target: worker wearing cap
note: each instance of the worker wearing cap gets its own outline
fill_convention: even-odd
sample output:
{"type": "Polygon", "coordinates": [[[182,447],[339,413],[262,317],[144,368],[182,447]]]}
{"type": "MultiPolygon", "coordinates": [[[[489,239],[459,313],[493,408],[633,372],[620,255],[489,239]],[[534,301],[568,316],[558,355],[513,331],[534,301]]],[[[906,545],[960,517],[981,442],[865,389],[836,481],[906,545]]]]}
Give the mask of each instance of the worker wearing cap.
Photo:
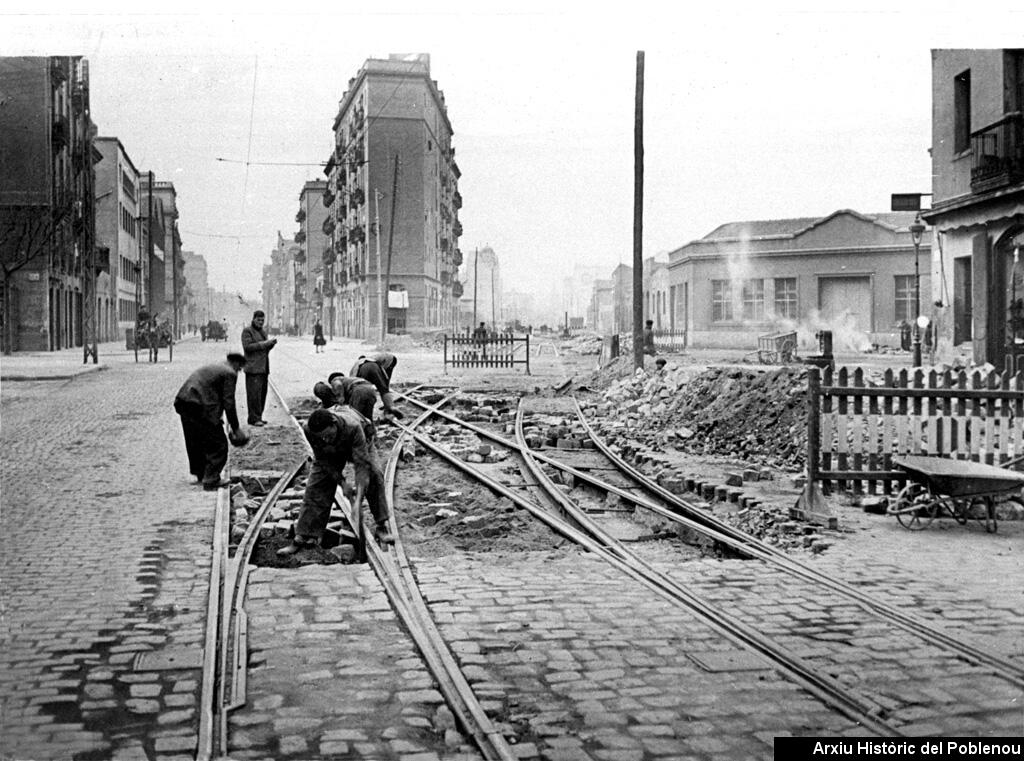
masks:
{"type": "Polygon", "coordinates": [[[307,480],[303,501],[295,527],[293,542],[278,551],[281,556],[291,555],[319,541],[327,525],[337,488],[344,483],[343,470],[350,461],[354,466],[356,493],[354,503],[365,497],[376,524],[375,535],[380,542],[393,542],[387,523],[389,514],[385,493],[384,478],[367,439],[367,427],[373,425],[363,416],[349,406],[337,406],[330,409],[321,408],[314,410],[302,429],[315,455],[307,480]]]}
{"type": "Polygon", "coordinates": [[[178,391],[174,401],[174,408],[181,418],[190,471],[206,490],[215,490],[230,483],[220,477],[227,462],[228,444],[222,424],[222,415],[226,417],[234,438],[243,440],[246,434],[240,429],[235,402],[237,375],[246,365],[245,357],[238,353],[228,353],[226,362],[202,366],[191,374],[178,391]]]}
{"type": "Polygon", "coordinates": [[[378,391],[371,382],[362,378],[345,376],[342,372],[334,372],[328,378],[328,383],[338,400],[339,404],[349,405],[371,420],[377,399],[378,391]]]}
{"type": "Polygon", "coordinates": [[[395,402],[394,396],[390,391],[390,383],[393,372],[397,364],[397,358],[392,354],[384,352],[368,357],[361,355],[351,369],[350,376],[363,379],[371,383],[378,390],[385,411],[397,418],[401,419],[405,416],[394,406],[395,402]]]}

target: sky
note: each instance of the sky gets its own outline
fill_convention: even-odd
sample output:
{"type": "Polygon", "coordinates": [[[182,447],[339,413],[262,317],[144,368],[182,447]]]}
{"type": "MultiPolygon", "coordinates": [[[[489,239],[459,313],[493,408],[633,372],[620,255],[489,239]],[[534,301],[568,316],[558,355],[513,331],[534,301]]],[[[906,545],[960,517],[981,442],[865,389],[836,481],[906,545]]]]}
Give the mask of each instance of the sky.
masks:
{"type": "Polygon", "coordinates": [[[1021,46],[1024,12],[1010,2],[985,3],[984,24],[973,23],[963,3],[861,3],[842,11],[822,10],[823,3],[707,3],[701,10],[666,10],[667,3],[588,4],[549,2],[378,2],[372,11],[339,12],[350,4],[305,2],[289,13],[249,11],[258,4],[206,4],[184,0],[167,13],[140,12],[138,3],[45,4],[6,3],[0,11],[0,55],[84,55],[90,64],[92,116],[100,135],[119,137],[137,168],[176,183],[183,248],[206,257],[211,284],[258,298],[262,268],[281,233],[288,239],[297,231],[298,198],[304,181],[323,178],[321,167],[332,147],[331,125],[348,81],[368,58],[397,53],[430,53],[432,75],[445,94],[461,176],[463,253],[489,244],[500,258],[504,288],[546,294],[579,264],[610,270],[633,259],[634,127],[637,51],[644,51],[644,169],[643,254],[660,257],[728,221],[823,216],[847,207],[863,213],[888,211],[892,192],[930,192],[931,48],[1021,46]]]}

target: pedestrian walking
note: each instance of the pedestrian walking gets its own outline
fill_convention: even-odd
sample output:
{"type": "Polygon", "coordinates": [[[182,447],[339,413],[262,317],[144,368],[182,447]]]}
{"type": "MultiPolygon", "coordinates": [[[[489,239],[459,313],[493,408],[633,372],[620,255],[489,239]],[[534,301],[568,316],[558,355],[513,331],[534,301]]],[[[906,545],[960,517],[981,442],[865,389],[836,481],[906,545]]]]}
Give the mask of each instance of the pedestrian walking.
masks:
{"type": "Polygon", "coordinates": [[[241,339],[246,361],[245,374],[248,423],[254,426],[263,426],[267,423],[262,417],[267,396],[269,372],[269,352],[277,344],[277,338],[269,339],[264,327],[265,315],[262,310],[255,310],[251,324],[243,329],[241,339]]]}
{"type": "Polygon", "coordinates": [[[395,397],[390,391],[390,383],[394,370],[397,365],[397,358],[392,353],[382,352],[369,357],[361,354],[353,366],[349,375],[354,378],[360,378],[367,381],[373,385],[379,393],[385,412],[400,420],[405,416],[395,406],[395,397]]]}
{"type": "Polygon", "coordinates": [[[375,536],[379,542],[393,542],[387,523],[389,514],[385,493],[384,477],[367,438],[368,420],[351,407],[342,406],[331,409],[315,409],[303,427],[303,431],[314,452],[314,457],[307,480],[302,504],[295,526],[293,542],[278,550],[278,555],[288,556],[319,542],[327,525],[337,488],[344,485],[343,470],[350,461],[354,465],[356,491],[353,505],[357,507],[365,497],[376,525],[375,536]]]}
{"type": "Polygon", "coordinates": [[[222,422],[222,416],[226,417],[234,442],[243,443],[249,438],[240,427],[235,404],[235,394],[238,371],[245,367],[246,361],[242,354],[228,353],[226,363],[216,363],[200,367],[188,377],[177,393],[173,406],[181,419],[190,472],[206,490],[215,490],[230,483],[220,477],[227,461],[228,445],[222,422]]]}
{"type": "Polygon", "coordinates": [[[314,326],[314,336],[313,340],[316,353],[322,353],[323,347],[326,343],[321,322],[317,320],[314,326]]]}
{"type": "Polygon", "coordinates": [[[653,320],[647,320],[643,332],[643,353],[654,357],[656,353],[653,326],[653,320]]]}

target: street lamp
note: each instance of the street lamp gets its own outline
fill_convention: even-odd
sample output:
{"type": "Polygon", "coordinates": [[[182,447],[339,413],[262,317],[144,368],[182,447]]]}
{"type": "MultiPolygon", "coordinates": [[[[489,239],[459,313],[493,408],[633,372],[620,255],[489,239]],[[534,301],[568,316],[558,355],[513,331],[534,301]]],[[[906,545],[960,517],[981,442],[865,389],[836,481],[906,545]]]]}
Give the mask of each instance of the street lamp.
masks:
{"type": "Polygon", "coordinates": [[[920,246],[926,228],[918,215],[909,227],[915,251],[915,319],[913,329],[913,366],[918,367],[922,366],[921,336],[921,310],[919,256],[920,246]]]}

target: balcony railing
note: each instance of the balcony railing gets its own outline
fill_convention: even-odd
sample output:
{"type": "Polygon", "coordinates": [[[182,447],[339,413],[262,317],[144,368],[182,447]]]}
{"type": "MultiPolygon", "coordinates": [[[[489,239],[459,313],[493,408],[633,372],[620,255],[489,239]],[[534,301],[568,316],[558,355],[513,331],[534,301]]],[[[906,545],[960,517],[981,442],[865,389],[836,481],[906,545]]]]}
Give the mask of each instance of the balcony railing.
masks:
{"type": "Polygon", "coordinates": [[[324,234],[328,236],[332,235],[336,227],[336,222],[330,217],[326,217],[322,225],[322,230],[324,234]]]}
{"type": "Polygon", "coordinates": [[[457,219],[455,219],[452,230],[455,237],[461,237],[463,233],[463,228],[461,222],[457,219]]]}
{"type": "Polygon", "coordinates": [[[360,188],[356,188],[350,195],[353,204],[358,206],[363,204],[365,200],[365,196],[364,191],[360,188]]]}
{"type": "Polygon", "coordinates": [[[306,218],[306,212],[301,209],[297,213],[295,219],[297,223],[302,223],[306,218]]]}
{"type": "Polygon", "coordinates": [[[453,204],[456,209],[461,209],[463,204],[463,200],[460,192],[456,191],[453,196],[452,200],[453,204]]]}
{"type": "Polygon", "coordinates": [[[456,248],[454,251],[452,260],[453,264],[457,267],[462,265],[463,261],[463,255],[460,249],[456,248]]]}
{"type": "Polygon", "coordinates": [[[334,202],[336,195],[328,189],[324,194],[322,198],[323,205],[329,208],[334,202]]]}
{"type": "Polygon", "coordinates": [[[1024,114],[1017,112],[1006,116],[994,123],[971,134],[972,159],[971,174],[971,190],[975,193],[985,192],[1017,182],[1024,178],[1024,114]]]}
{"type": "Polygon", "coordinates": [[[295,242],[300,244],[306,241],[306,235],[305,231],[300,230],[295,234],[294,239],[295,242]]]}

